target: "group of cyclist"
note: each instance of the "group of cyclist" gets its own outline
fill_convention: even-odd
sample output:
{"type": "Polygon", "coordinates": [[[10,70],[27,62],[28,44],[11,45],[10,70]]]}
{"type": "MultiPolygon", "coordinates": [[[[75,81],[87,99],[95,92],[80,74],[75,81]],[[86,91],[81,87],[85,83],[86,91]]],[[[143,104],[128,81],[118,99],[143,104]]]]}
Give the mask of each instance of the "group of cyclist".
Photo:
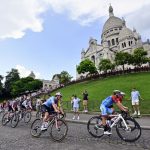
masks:
{"type": "Polygon", "coordinates": [[[19,111],[23,111],[27,109],[31,109],[32,110],[31,98],[29,96],[25,96],[24,94],[24,96],[16,98],[17,99],[13,99],[11,100],[5,101],[0,105],[1,111],[8,111],[8,115],[7,117],[11,116],[10,115],[10,113],[19,111]]]}
{"type": "MultiPolygon", "coordinates": [[[[104,130],[104,134],[106,134],[108,135],[112,133],[109,130],[107,124],[106,126],[106,122],[108,114],[112,114],[114,113],[114,109],[113,104],[116,104],[120,110],[127,112],[128,110],[128,108],[124,106],[123,107],[122,100],[125,95],[126,94],[118,90],[114,90],[112,95],[107,97],[108,98],[104,99],[100,105],[101,114],[102,118],[102,123],[104,130]]],[[[40,104],[41,110],[44,115],[43,116],[43,122],[41,128],[41,130],[46,130],[48,125],[49,114],[50,115],[54,113],[60,113],[64,114],[63,110],[61,106],[62,93],[58,92],[54,95],[56,96],[51,96],[43,103],[40,102],[40,104]]],[[[7,101],[4,107],[8,109],[8,112],[17,111],[21,109],[25,109],[29,108],[32,109],[31,100],[29,97],[25,96],[24,96],[19,99],[11,100],[12,101],[7,101]]],[[[97,128],[100,128],[98,127],[102,125],[98,125],[97,128]]]]}

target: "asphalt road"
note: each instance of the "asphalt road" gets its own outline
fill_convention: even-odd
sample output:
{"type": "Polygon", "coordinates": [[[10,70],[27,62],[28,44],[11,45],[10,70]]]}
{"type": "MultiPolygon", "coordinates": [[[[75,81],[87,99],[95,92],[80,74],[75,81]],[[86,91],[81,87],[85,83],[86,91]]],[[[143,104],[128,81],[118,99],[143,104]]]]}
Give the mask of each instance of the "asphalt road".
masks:
{"type": "MultiPolygon", "coordinates": [[[[113,131],[113,135],[109,136],[103,136],[102,138],[98,139],[94,138],[90,136],[87,130],[86,125],[82,124],[80,124],[68,123],[69,128],[67,136],[64,141],[60,143],[56,142],[53,141],[50,137],[48,132],[43,133],[40,138],[33,138],[30,134],[30,128],[31,124],[32,123],[26,124],[22,122],[20,122],[16,128],[11,128],[9,124],[5,126],[0,125],[0,149],[3,150],[61,150],[59,149],[68,150],[91,150],[95,149],[108,150],[118,150],[122,149],[127,150],[139,150],[148,149],[150,150],[150,130],[144,130],[143,129],[141,138],[137,141],[133,143],[128,143],[120,140],[115,131],[113,131]]],[[[31,122],[35,119],[33,117],[31,122]]]]}

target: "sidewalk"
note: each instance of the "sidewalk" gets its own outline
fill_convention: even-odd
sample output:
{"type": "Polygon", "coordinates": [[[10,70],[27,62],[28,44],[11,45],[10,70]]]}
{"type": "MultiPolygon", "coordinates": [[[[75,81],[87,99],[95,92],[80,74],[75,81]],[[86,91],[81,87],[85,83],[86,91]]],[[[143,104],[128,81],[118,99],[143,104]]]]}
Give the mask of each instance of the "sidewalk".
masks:
{"type": "MultiPolygon", "coordinates": [[[[66,121],[74,123],[83,124],[87,124],[88,121],[91,117],[96,115],[98,113],[94,114],[82,114],[84,113],[80,114],[80,120],[75,120],[71,119],[73,118],[73,113],[67,113],[66,116],[66,121]]],[[[146,116],[147,117],[144,116],[140,118],[135,118],[138,123],[140,124],[141,128],[146,130],[150,130],[150,117],[146,116]]]]}

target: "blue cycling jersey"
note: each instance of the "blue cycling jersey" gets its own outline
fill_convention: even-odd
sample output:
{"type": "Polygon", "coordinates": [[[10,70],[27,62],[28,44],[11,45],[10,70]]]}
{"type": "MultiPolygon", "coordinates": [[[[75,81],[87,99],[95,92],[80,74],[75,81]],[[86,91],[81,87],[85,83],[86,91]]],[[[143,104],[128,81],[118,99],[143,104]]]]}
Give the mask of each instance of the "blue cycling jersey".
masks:
{"type": "Polygon", "coordinates": [[[51,105],[55,103],[55,97],[54,96],[50,97],[50,98],[46,100],[47,101],[42,104],[46,105],[48,107],[49,107],[53,106],[51,105]]]}
{"type": "Polygon", "coordinates": [[[112,96],[110,96],[108,97],[102,101],[102,105],[106,106],[104,107],[109,107],[113,105],[114,102],[115,104],[115,101],[114,101],[112,96]]]}

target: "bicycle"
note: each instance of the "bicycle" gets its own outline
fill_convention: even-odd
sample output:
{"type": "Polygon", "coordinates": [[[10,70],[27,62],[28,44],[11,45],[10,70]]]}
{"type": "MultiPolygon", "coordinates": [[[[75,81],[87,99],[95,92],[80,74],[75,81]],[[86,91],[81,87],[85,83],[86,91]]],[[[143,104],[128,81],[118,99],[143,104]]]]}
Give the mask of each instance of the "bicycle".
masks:
{"type": "MultiPolygon", "coordinates": [[[[116,127],[116,131],[119,137],[123,140],[127,142],[133,142],[139,139],[141,135],[141,128],[137,121],[133,118],[129,116],[125,115],[125,117],[123,117],[125,113],[121,114],[117,114],[109,115],[107,121],[107,125],[110,131],[114,126],[116,127]]],[[[102,120],[101,115],[99,116],[95,116],[89,119],[88,123],[87,124],[87,129],[90,134],[94,137],[99,138],[103,136],[104,134],[104,129],[102,125],[102,120]],[[98,125],[99,127],[99,128],[97,127],[98,125]]]]}
{"type": "Polygon", "coordinates": [[[18,125],[19,119],[19,118],[16,112],[11,112],[12,113],[8,114],[10,112],[8,112],[4,113],[4,114],[2,118],[2,125],[4,126],[11,121],[11,127],[14,128],[18,125]]]}
{"type": "Polygon", "coordinates": [[[43,122],[41,118],[40,120],[39,118],[34,120],[31,126],[31,130],[30,132],[33,137],[39,137],[43,132],[47,131],[51,132],[50,133],[51,138],[55,141],[60,142],[66,137],[68,130],[68,126],[64,119],[60,119],[58,115],[58,113],[56,113],[54,114],[49,116],[48,126],[47,130],[42,131],[41,129],[42,123],[43,122]]]}

